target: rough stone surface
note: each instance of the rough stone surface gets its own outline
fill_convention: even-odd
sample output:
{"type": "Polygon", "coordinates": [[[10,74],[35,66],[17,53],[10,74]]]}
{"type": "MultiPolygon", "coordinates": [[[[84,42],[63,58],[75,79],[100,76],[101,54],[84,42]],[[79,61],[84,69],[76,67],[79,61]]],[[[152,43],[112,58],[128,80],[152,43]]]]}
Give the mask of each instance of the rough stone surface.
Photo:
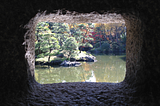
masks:
{"type": "Polygon", "coordinates": [[[160,1],[156,0],[86,0],[54,0],[40,1],[34,0],[30,1],[24,0],[13,0],[9,1],[5,0],[0,3],[0,42],[1,42],[0,49],[0,62],[1,66],[0,75],[0,105],[39,105],[102,105],[130,105],[128,106],[137,105],[160,105],[160,65],[159,67],[160,59],[160,36],[159,38],[160,30],[160,1]],[[125,80],[120,83],[93,83],[89,82],[81,83],[80,82],[74,83],[69,83],[47,84],[42,85],[37,83],[34,79],[34,47],[34,29],[37,22],[33,20],[42,20],[41,17],[45,20],[49,19],[44,14],[40,14],[47,10],[46,14],[51,13],[56,13],[58,9],[63,11],[54,17],[54,21],[61,22],[68,22],[57,18],[61,17],[59,14],[68,14],[67,11],[73,12],[66,17],[73,18],[73,22],[95,22],[91,20],[92,15],[87,17],[84,13],[89,13],[94,11],[98,13],[93,18],[97,17],[96,22],[105,22],[107,20],[103,19],[103,15],[106,12],[121,14],[125,21],[127,28],[127,32],[126,67],[127,68],[125,80]],[[30,23],[32,30],[26,29],[23,27],[30,22],[30,23]],[[80,14],[78,20],[76,20],[76,14],[80,14]],[[24,38],[25,34],[25,43],[23,46],[24,38]],[[75,14],[73,11],[79,12],[75,14]],[[98,15],[102,13],[102,17],[98,15]]]}

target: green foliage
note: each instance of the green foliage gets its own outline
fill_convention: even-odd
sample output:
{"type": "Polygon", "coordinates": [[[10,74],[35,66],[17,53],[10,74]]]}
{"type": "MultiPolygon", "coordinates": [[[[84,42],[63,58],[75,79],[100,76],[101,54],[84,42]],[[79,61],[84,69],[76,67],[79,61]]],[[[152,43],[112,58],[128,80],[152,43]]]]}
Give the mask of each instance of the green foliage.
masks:
{"type": "Polygon", "coordinates": [[[50,23],[50,27],[49,27],[51,31],[55,38],[57,38],[57,39],[59,42],[60,47],[64,46],[63,45],[64,40],[65,41],[67,37],[69,37],[70,34],[68,25],[63,23],[51,23],[50,21],[49,25],[50,23]]]}
{"type": "Polygon", "coordinates": [[[121,51],[126,51],[126,48],[124,44],[122,43],[120,43],[120,47],[119,47],[121,51]]]}
{"type": "Polygon", "coordinates": [[[106,43],[102,43],[102,45],[96,49],[97,51],[102,52],[108,52],[108,51],[110,47],[109,43],[107,41],[106,43]]]}
{"type": "Polygon", "coordinates": [[[117,42],[113,42],[112,45],[112,50],[115,51],[119,51],[119,44],[117,42]]]}
{"type": "Polygon", "coordinates": [[[71,58],[76,58],[79,54],[79,50],[74,50],[70,57],[71,58]]]}
{"type": "Polygon", "coordinates": [[[95,44],[94,47],[96,48],[100,47],[100,42],[99,42],[95,44]]]}
{"type": "Polygon", "coordinates": [[[56,58],[52,60],[59,60],[63,61],[67,59],[68,58],[65,57],[61,58],[56,58]]]}
{"type": "Polygon", "coordinates": [[[101,47],[102,50],[108,51],[110,47],[109,43],[103,43],[101,47]]]}
{"type": "Polygon", "coordinates": [[[104,44],[109,44],[108,41],[102,41],[97,43],[93,46],[96,48],[100,47],[100,44],[102,46],[104,44]]]}
{"type": "Polygon", "coordinates": [[[100,42],[97,43],[93,46],[96,47],[89,51],[92,52],[97,51],[101,53],[108,52],[110,48],[110,43],[109,45],[108,41],[102,41],[101,44],[101,46],[99,46],[100,44],[100,42]]]}
{"type": "Polygon", "coordinates": [[[64,48],[63,46],[64,50],[77,50],[78,46],[76,41],[74,37],[69,37],[69,39],[68,37],[64,43],[64,48]]]}
{"type": "Polygon", "coordinates": [[[44,54],[43,53],[38,55],[37,54],[37,58],[44,58],[44,54]]]}
{"type": "Polygon", "coordinates": [[[69,37],[69,39],[68,37],[64,43],[63,49],[67,51],[66,54],[68,54],[68,58],[74,53],[75,53],[76,50],[78,50],[78,44],[74,37],[69,37]]]}
{"type": "Polygon", "coordinates": [[[60,54],[59,48],[58,50],[52,50],[51,54],[52,52],[52,56],[53,54],[54,56],[60,54]]]}

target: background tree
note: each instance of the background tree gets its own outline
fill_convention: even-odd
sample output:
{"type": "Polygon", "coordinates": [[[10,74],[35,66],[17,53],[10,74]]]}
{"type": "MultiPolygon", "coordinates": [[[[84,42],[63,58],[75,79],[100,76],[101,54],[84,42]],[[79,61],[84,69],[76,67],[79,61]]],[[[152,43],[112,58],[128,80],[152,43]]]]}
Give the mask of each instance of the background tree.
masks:
{"type": "Polygon", "coordinates": [[[91,33],[93,28],[93,27],[92,23],[87,23],[86,25],[84,24],[80,24],[79,23],[78,28],[81,32],[81,37],[82,41],[80,43],[79,41],[80,50],[80,54],[81,52],[83,47],[92,47],[90,48],[94,47],[91,45],[91,41],[94,41],[92,40],[94,39],[89,36],[93,34],[91,33]]]}
{"type": "Polygon", "coordinates": [[[102,37],[101,32],[101,27],[97,27],[96,26],[95,31],[98,36],[96,36],[96,40],[100,42],[99,45],[100,43],[100,48],[101,46],[102,37]]]}

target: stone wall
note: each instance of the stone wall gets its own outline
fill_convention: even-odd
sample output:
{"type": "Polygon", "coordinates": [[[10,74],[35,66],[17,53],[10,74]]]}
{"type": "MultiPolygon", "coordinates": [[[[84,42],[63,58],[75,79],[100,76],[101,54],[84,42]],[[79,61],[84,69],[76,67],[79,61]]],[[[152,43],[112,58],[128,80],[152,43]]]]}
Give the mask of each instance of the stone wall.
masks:
{"type": "MultiPolygon", "coordinates": [[[[36,0],[29,1],[21,0],[14,0],[10,1],[4,1],[0,3],[0,11],[1,15],[0,20],[0,40],[1,44],[0,59],[1,66],[0,75],[0,92],[1,90],[0,97],[1,97],[0,102],[3,105],[9,105],[13,104],[18,105],[57,105],[71,104],[73,105],[77,104],[84,105],[130,105],[156,105],[160,104],[160,90],[159,92],[160,86],[159,81],[160,73],[160,69],[159,65],[160,61],[160,42],[159,33],[160,27],[158,26],[160,22],[160,7],[160,2],[155,0],[93,0],[46,0],[48,1],[36,0]],[[55,13],[59,10],[63,10],[61,14],[66,14],[67,11],[73,12],[74,10],[80,14],[89,13],[94,11],[100,14],[104,14],[106,12],[121,14],[124,19],[126,23],[127,29],[127,47],[126,54],[127,52],[126,63],[127,61],[126,68],[127,66],[126,76],[124,81],[120,83],[68,83],[50,84],[42,85],[37,83],[34,79],[34,68],[29,66],[35,62],[31,57],[35,54],[30,52],[35,48],[30,48],[29,44],[22,45],[26,39],[31,40],[31,35],[25,35],[29,29],[25,29],[24,27],[38,13],[45,11],[46,10],[46,14],[51,13],[55,13]]],[[[33,34],[33,32],[29,32],[27,33],[33,34]]]]}

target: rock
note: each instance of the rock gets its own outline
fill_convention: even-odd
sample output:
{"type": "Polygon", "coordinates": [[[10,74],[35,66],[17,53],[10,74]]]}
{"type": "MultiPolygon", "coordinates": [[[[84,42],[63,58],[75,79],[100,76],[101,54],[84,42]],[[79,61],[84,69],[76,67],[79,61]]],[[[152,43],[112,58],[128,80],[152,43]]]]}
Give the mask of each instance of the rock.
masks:
{"type": "Polygon", "coordinates": [[[41,65],[49,65],[49,62],[46,62],[41,65]]]}
{"type": "Polygon", "coordinates": [[[94,48],[89,47],[86,47],[80,46],[79,49],[80,50],[84,51],[88,51],[94,48]]]}
{"type": "Polygon", "coordinates": [[[35,61],[35,65],[44,65],[44,62],[39,61],[35,61]]]}
{"type": "Polygon", "coordinates": [[[82,62],[87,60],[83,57],[80,57],[80,58],[75,61],[82,61],[82,62]]]}
{"type": "Polygon", "coordinates": [[[92,56],[85,56],[86,62],[95,62],[96,60],[95,61],[96,57],[92,56]]]}
{"type": "Polygon", "coordinates": [[[64,56],[64,54],[62,53],[60,54],[58,54],[57,57],[63,58],[64,56]]]}
{"type": "Polygon", "coordinates": [[[58,60],[54,60],[50,62],[50,65],[59,65],[64,61],[58,60]]]}
{"type": "Polygon", "coordinates": [[[89,56],[87,55],[83,57],[79,57],[81,58],[75,61],[79,61],[92,62],[96,62],[97,60],[95,59],[97,58],[93,56],[89,56]]]}
{"type": "Polygon", "coordinates": [[[40,65],[40,61],[35,61],[35,65],[40,65]]]}
{"type": "Polygon", "coordinates": [[[40,65],[43,65],[44,63],[45,62],[40,62],[40,65]]]}
{"type": "Polygon", "coordinates": [[[64,61],[59,65],[67,67],[71,66],[75,66],[76,67],[81,65],[81,63],[79,62],[74,62],[66,61],[67,60],[64,61]]]}
{"type": "Polygon", "coordinates": [[[70,61],[76,61],[76,59],[74,58],[70,58],[70,61]]]}

